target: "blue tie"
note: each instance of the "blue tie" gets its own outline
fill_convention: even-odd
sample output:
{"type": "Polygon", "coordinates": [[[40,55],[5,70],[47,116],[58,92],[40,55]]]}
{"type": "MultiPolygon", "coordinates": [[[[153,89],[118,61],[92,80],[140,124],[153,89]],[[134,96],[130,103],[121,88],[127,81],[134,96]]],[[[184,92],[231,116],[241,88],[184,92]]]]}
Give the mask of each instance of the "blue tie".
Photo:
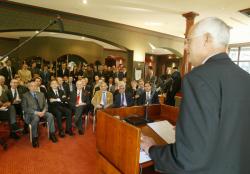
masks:
{"type": "Polygon", "coordinates": [[[41,109],[38,101],[37,94],[35,93],[33,93],[33,98],[35,99],[37,107],[37,111],[41,111],[41,109]]]}
{"type": "Polygon", "coordinates": [[[122,93],[121,96],[121,106],[124,106],[124,93],[122,93]]]}
{"type": "Polygon", "coordinates": [[[106,106],[107,103],[106,98],[106,93],[104,92],[103,91],[102,96],[103,105],[106,106]]]}

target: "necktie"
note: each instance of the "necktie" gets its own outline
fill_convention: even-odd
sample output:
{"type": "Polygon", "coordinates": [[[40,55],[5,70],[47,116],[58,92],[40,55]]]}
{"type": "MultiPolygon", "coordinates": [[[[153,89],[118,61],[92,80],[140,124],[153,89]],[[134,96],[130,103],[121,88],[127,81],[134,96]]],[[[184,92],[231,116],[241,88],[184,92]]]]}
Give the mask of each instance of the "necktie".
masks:
{"type": "Polygon", "coordinates": [[[147,91],[146,99],[146,103],[149,103],[150,99],[149,91],[148,93],[147,91]]]}
{"type": "Polygon", "coordinates": [[[124,93],[122,93],[121,96],[121,106],[124,106],[124,93]]]}
{"type": "Polygon", "coordinates": [[[55,94],[58,99],[59,98],[58,91],[56,89],[55,94]]]}
{"type": "Polygon", "coordinates": [[[78,90],[77,95],[76,105],[77,104],[81,103],[80,102],[80,92],[78,90]]]}
{"type": "Polygon", "coordinates": [[[13,98],[16,99],[17,95],[17,90],[15,89],[13,98]]]}
{"type": "Polygon", "coordinates": [[[12,79],[12,74],[11,69],[12,68],[8,67],[8,71],[10,79],[12,79]]]}
{"type": "Polygon", "coordinates": [[[103,91],[102,96],[103,105],[106,106],[107,102],[106,101],[106,93],[104,92],[103,91]]]}
{"type": "Polygon", "coordinates": [[[35,100],[35,102],[37,106],[37,111],[41,111],[41,110],[38,100],[36,92],[35,94],[34,92],[33,97],[35,100]]]}

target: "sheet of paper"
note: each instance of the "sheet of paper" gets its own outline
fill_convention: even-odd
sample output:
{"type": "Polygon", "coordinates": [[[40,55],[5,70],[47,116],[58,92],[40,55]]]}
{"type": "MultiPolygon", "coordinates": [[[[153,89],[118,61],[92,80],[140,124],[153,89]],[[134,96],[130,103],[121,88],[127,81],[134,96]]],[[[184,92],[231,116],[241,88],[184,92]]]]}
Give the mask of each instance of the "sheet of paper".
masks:
{"type": "Polygon", "coordinates": [[[152,128],[159,136],[169,144],[174,143],[175,141],[175,128],[172,124],[165,120],[163,121],[156,122],[150,123],[148,123],[148,126],[152,128]]]}
{"type": "Polygon", "coordinates": [[[145,154],[147,153],[142,150],[140,150],[140,157],[139,162],[140,164],[151,160],[151,159],[148,154],[145,154]]]}
{"type": "Polygon", "coordinates": [[[142,77],[142,70],[140,70],[136,69],[135,72],[135,80],[138,80],[142,78],[141,75],[142,77]]]}

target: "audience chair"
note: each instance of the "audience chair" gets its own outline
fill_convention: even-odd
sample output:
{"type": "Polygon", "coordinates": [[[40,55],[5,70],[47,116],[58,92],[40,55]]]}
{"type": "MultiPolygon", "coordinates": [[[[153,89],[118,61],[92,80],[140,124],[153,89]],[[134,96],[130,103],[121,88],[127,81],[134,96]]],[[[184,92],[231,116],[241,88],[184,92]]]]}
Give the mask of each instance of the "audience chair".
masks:
{"type": "MultiPolygon", "coordinates": [[[[47,121],[43,119],[40,118],[39,124],[38,127],[41,125],[42,125],[46,124],[48,136],[48,140],[49,139],[49,135],[50,137],[49,132],[49,126],[47,121]]],[[[30,141],[32,144],[32,126],[29,122],[29,135],[30,141]]],[[[23,111],[23,116],[25,121],[25,115],[23,111]]]]}
{"type": "MultiPolygon", "coordinates": [[[[92,118],[93,116],[92,120],[93,128],[92,127],[93,132],[95,132],[96,120],[96,115],[94,110],[93,114],[92,118]]],[[[85,115],[85,129],[84,127],[85,131],[86,131],[88,124],[90,116],[91,111],[90,113],[89,111],[87,115],[85,115]]]]}

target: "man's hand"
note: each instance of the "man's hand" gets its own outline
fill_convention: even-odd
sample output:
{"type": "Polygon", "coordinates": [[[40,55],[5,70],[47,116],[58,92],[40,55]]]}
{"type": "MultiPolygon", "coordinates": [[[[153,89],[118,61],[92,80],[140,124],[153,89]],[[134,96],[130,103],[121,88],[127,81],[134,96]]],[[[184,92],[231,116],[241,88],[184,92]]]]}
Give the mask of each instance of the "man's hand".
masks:
{"type": "Polygon", "coordinates": [[[96,108],[100,109],[104,107],[102,105],[98,105],[97,104],[96,108]]]}
{"type": "Polygon", "coordinates": [[[37,112],[37,114],[39,117],[43,117],[45,113],[46,112],[37,112]]]}
{"type": "Polygon", "coordinates": [[[142,135],[141,138],[141,146],[142,150],[146,152],[148,155],[149,151],[148,153],[150,147],[154,145],[156,145],[156,143],[153,139],[153,138],[142,135]]]}

